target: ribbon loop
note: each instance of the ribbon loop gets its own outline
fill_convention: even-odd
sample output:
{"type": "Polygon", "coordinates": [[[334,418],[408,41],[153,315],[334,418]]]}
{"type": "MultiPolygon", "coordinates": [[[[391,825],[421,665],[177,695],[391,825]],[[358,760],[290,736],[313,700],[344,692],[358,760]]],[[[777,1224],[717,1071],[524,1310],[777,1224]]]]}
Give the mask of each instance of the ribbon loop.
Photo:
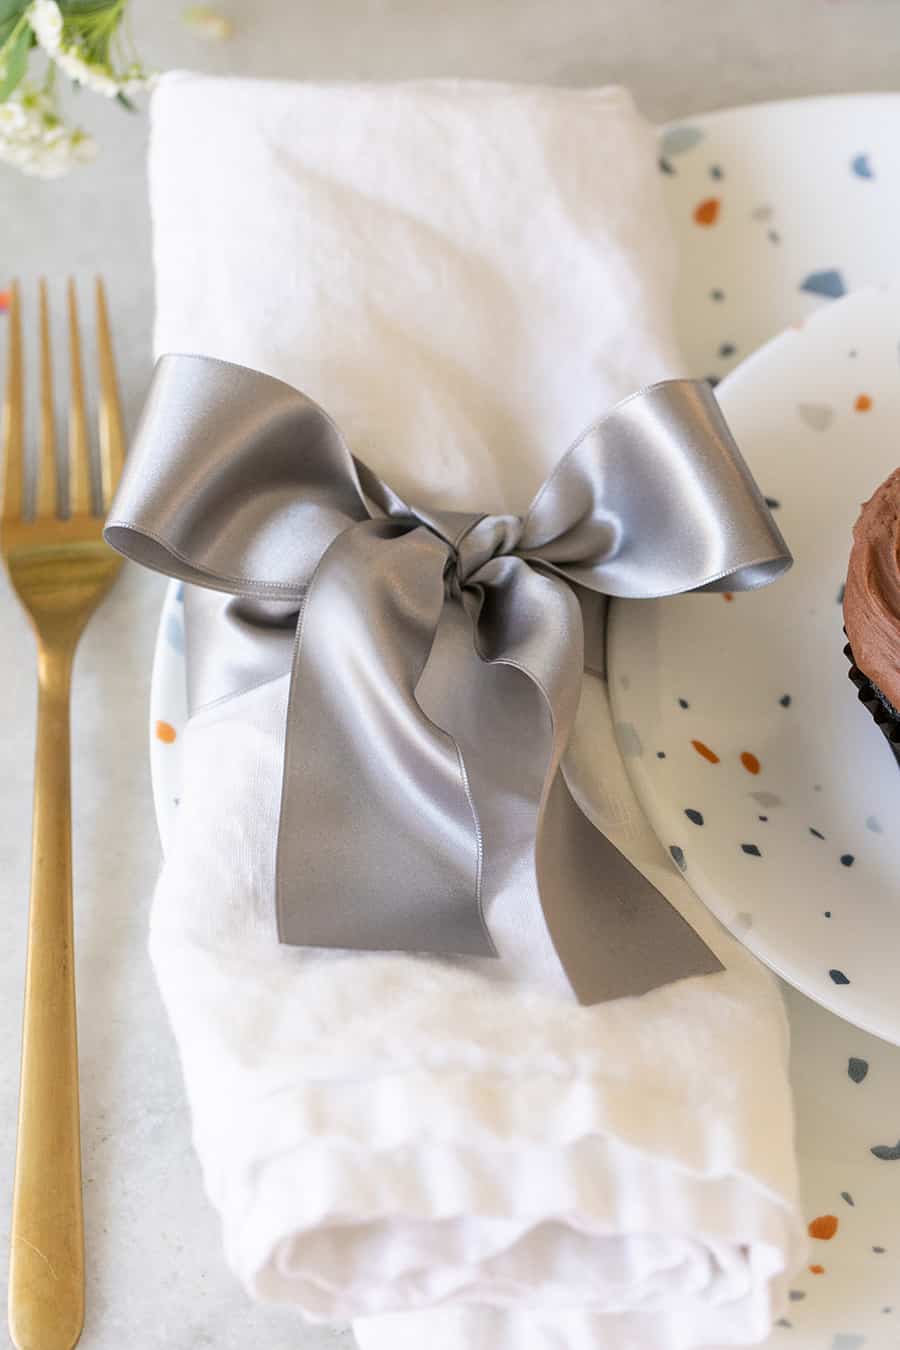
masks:
{"type": "Polygon", "coordinates": [[[618,598],[654,598],[695,590],[744,590],[768,584],[790,566],[790,553],[705,381],[673,380],[663,382],[631,396],[583,433],[558,464],[536,496],[526,516],[519,549],[531,559],[559,569],[571,581],[618,598]]]}
{"type": "Polygon", "coordinates": [[[297,945],[495,956],[485,919],[484,879],[503,870],[492,843],[527,838],[532,889],[573,990],[584,1003],[645,990],[672,979],[718,969],[716,958],[664,898],[581,813],[559,770],[574,722],[583,671],[602,665],[602,614],[608,596],[653,597],[691,590],[743,589],[765,584],[790,566],[790,555],[705,383],[672,380],[635,394],[586,431],[559,462],[523,517],[410,506],[349,450],[333,421],[304,395],[258,372],[201,357],[169,356],[159,363],[141,426],[105,534],[111,545],[143,564],[202,588],[195,613],[204,615],[202,663],[188,651],[192,691],[220,698],[291,668],[277,860],[277,907],[280,939],[297,945]],[[506,759],[509,820],[488,793],[492,773],[506,759]],[[469,696],[465,751],[447,727],[469,696]],[[508,671],[491,692],[476,671],[508,671]],[[285,641],[296,626],[292,654],[285,641]]]}

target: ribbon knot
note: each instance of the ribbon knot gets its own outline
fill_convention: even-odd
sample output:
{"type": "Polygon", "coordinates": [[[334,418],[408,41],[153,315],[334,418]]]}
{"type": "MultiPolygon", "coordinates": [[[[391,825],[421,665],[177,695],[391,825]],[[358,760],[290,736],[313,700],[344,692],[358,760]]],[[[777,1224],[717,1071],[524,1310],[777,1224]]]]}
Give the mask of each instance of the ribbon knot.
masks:
{"type": "Polygon", "coordinates": [[[486,563],[496,558],[515,554],[521,538],[523,523],[521,517],[510,515],[485,515],[474,522],[457,543],[457,571],[461,585],[465,586],[471,582],[477,582],[479,573],[486,563]]]}
{"type": "Polygon", "coordinates": [[[447,576],[449,591],[457,598],[470,582],[477,582],[479,572],[486,563],[497,557],[513,554],[520,540],[523,526],[522,518],[514,515],[497,515],[413,508],[410,520],[411,529],[418,524],[423,525],[445,543],[448,549],[447,576]]]}
{"type": "Polygon", "coordinates": [[[275,896],[280,939],[297,945],[479,956],[496,956],[484,914],[511,886],[537,904],[573,991],[584,1002],[640,992],[677,978],[720,968],[713,954],[663,897],[590,822],[571,795],[562,768],[586,668],[601,668],[605,597],[651,598],[691,590],[738,590],[766,584],[790,566],[790,555],[705,383],[668,381],[635,394],[587,430],[562,457],[523,517],[410,506],[350,451],[328,414],[297,391],[262,374],[203,357],[171,356],[161,360],[106,531],[108,542],[139,562],[190,584],[189,679],[193,708],[290,673],[275,896]]]}

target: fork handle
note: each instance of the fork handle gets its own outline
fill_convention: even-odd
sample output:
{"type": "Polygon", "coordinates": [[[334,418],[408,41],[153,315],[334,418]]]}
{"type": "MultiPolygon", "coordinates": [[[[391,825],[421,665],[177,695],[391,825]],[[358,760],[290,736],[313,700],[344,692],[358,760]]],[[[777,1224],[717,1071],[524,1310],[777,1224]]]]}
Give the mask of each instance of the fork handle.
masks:
{"type": "Polygon", "coordinates": [[[32,864],[15,1179],[12,1215],[9,1285],[9,1329],[17,1350],[71,1350],[81,1334],[84,1311],[84,1254],[72,892],[69,701],[74,644],[38,644],[38,711],[34,788],[32,864]]]}

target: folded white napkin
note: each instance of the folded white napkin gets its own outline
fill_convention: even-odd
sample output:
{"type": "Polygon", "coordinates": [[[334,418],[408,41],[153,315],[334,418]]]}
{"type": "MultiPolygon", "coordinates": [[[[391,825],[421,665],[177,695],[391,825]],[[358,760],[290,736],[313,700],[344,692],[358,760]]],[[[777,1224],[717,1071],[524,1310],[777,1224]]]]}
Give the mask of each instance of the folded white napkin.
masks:
{"type": "MultiPolygon", "coordinates": [[[[643,822],[616,752],[604,684],[588,676],[566,771],[579,800],[715,947],[727,971],[589,1009],[574,1004],[539,915],[519,902],[512,856],[509,883],[485,916],[502,960],[440,960],[278,947],[275,937],[273,874],[287,677],[243,694],[225,729],[211,707],[194,718],[183,737],[184,787],[174,839],[158,887],[152,921],[152,957],[180,1048],[206,1186],[221,1215],[228,1259],[254,1296],[293,1302],[314,1320],[354,1320],[364,1350],[405,1350],[428,1341],[447,1350],[650,1350],[751,1342],[763,1337],[800,1254],[784,1011],[771,978],[720,930],[686,888],[643,822]]],[[[158,297],[156,351],[199,351],[262,369],[295,385],[329,409],[356,452],[405,497],[448,507],[520,511],[576,433],[623,395],[679,368],[669,325],[673,262],[658,195],[652,139],[623,90],[567,90],[443,81],[381,86],[276,84],[172,75],[155,94],[150,169],[158,297]]]]}

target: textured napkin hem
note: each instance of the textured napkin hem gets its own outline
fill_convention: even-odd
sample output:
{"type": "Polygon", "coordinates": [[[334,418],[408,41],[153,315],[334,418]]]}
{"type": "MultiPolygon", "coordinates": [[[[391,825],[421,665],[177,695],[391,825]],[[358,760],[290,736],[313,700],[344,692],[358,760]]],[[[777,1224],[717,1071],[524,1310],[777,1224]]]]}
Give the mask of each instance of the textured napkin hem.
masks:
{"type": "Polygon", "coordinates": [[[307,1140],[222,1181],[228,1188],[225,1239],[229,1260],[255,1298],[295,1303],[313,1321],[338,1321],[386,1312],[437,1307],[450,1300],[513,1308],[522,1304],[546,1311],[577,1307],[606,1314],[667,1309],[673,1299],[714,1310],[725,1326],[745,1325],[749,1339],[765,1334],[786,1287],[785,1253],[799,1244],[790,1211],[740,1176],[697,1178],[641,1156],[619,1141],[588,1135],[564,1148],[545,1148],[510,1142],[495,1150],[434,1143],[424,1139],[396,1149],[372,1150],[342,1139],[307,1140]]]}
{"type": "MultiPolygon", "coordinates": [[[[728,1320],[764,1329],[804,1248],[785,1179],[764,1163],[790,1154],[789,1143],[766,1136],[772,1102],[757,1103],[750,1079],[728,1086],[730,1111],[683,1090],[679,1073],[665,1074],[668,990],[661,990],[655,1049],[645,1020],[648,1093],[635,1113],[633,1079],[614,1050],[616,1005],[605,1005],[612,1040],[590,1035],[590,1009],[583,1040],[573,1033],[573,1008],[533,991],[495,984],[472,972],[428,962],[421,982],[408,980],[409,957],[351,955],[326,962],[295,951],[255,963],[244,954],[239,978],[216,945],[170,927],[157,909],[151,943],[161,987],[179,1040],[192,1100],[195,1140],[210,1197],[222,1215],[227,1259],[254,1298],[295,1303],[314,1321],[336,1321],[457,1301],[626,1310],[693,1294],[728,1320]],[[244,1022],[253,1061],[235,1055],[235,1025],[244,1022]],[[364,1039],[356,1018],[372,1006],[385,1010],[364,1039]],[[225,1006],[225,985],[235,1021],[215,1034],[215,1009],[225,1006]],[[426,1024],[440,1014],[445,1041],[438,1047],[426,1024]],[[621,1287],[599,1281],[592,1271],[616,1269],[621,1287]],[[743,1122],[740,1137],[721,1123],[733,1113],[743,1122]],[[481,1028],[478,1048],[470,1037],[473,1019],[481,1028]],[[398,1009],[397,978],[408,993],[398,1009]],[[396,1017],[408,1018],[404,1041],[396,1017]]],[[[679,985],[681,1004],[695,984],[714,1027],[714,978],[679,985]]],[[[641,1047],[632,1039],[631,1071],[641,1073],[641,1047]]],[[[709,1072],[721,1085],[726,1073],[712,1058],[709,1072]]],[[[734,989],[718,1011],[726,1016],[734,989]]]]}

